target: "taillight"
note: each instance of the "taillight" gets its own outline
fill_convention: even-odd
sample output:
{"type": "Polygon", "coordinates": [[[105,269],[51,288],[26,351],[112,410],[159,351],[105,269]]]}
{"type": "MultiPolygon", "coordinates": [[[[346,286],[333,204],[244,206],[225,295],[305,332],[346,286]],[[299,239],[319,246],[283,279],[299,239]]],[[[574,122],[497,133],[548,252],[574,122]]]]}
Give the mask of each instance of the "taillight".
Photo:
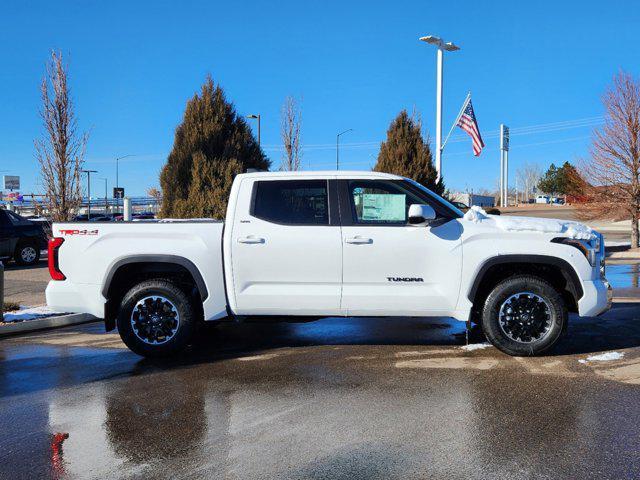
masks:
{"type": "Polygon", "coordinates": [[[60,271],[59,266],[59,248],[65,240],[62,238],[54,237],[49,240],[48,245],[48,267],[50,275],[53,280],[61,281],[66,279],[65,275],[60,271]]]}

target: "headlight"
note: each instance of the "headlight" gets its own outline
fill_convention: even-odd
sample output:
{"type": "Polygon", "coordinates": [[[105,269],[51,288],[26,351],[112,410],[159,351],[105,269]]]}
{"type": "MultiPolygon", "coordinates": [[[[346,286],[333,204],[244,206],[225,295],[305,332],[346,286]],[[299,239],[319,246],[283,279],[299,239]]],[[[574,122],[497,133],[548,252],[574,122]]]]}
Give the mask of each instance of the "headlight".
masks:
{"type": "Polygon", "coordinates": [[[577,239],[562,237],[553,239],[552,242],[573,246],[582,252],[589,262],[591,266],[595,266],[597,260],[596,258],[601,246],[600,234],[594,240],[588,241],[577,239]],[[597,241],[597,247],[595,246],[597,241]]]}

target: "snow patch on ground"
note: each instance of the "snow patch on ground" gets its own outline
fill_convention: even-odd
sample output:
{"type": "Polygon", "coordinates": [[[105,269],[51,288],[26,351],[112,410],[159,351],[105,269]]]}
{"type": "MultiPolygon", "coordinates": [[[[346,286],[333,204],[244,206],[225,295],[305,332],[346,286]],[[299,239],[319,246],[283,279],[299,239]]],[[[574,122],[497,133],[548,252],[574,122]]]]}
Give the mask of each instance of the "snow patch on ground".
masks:
{"type": "Polygon", "coordinates": [[[630,242],[626,241],[605,241],[605,247],[629,247],[631,246],[630,242]]]}
{"type": "Polygon", "coordinates": [[[21,307],[20,310],[5,312],[3,320],[5,323],[27,321],[59,314],[48,306],[38,306],[36,307],[21,307]]]}
{"type": "Polygon", "coordinates": [[[552,219],[530,217],[504,216],[488,215],[481,207],[473,206],[465,213],[463,218],[474,223],[490,223],[505,231],[552,233],[564,234],[568,237],[576,239],[589,240],[595,238],[595,234],[591,228],[579,222],[567,221],[552,219]]]}
{"type": "Polygon", "coordinates": [[[622,359],[624,357],[624,353],[613,351],[615,352],[608,352],[596,355],[589,356],[585,359],[580,359],[579,362],[585,364],[592,361],[609,361],[622,359]]]}
{"type": "Polygon", "coordinates": [[[471,351],[480,350],[491,347],[492,346],[489,342],[485,342],[483,343],[472,344],[466,345],[461,347],[462,350],[467,351],[471,351]]]}

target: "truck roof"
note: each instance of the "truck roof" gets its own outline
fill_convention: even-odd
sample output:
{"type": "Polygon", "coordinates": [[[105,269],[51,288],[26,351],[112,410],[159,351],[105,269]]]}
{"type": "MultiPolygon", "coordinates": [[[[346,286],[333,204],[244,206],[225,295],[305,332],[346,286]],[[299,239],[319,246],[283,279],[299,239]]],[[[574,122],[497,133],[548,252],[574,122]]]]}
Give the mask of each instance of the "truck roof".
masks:
{"type": "Polygon", "coordinates": [[[277,177],[284,177],[289,178],[293,177],[334,178],[369,179],[402,179],[403,177],[396,175],[386,173],[369,171],[344,171],[330,170],[328,171],[277,171],[271,172],[265,171],[245,173],[237,176],[246,178],[277,177]]]}

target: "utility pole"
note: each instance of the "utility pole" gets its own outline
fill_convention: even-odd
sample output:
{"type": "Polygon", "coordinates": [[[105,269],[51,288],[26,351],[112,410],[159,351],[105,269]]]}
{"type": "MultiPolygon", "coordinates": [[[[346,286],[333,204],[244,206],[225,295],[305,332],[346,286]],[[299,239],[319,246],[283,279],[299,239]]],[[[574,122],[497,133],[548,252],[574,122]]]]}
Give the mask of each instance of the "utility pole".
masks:
{"type": "Polygon", "coordinates": [[[429,36],[420,37],[420,40],[433,45],[437,47],[437,68],[436,91],[436,169],[437,175],[436,182],[440,181],[442,174],[442,124],[443,70],[443,59],[444,51],[450,52],[459,50],[461,48],[451,42],[445,42],[439,37],[429,35],[429,36]]]}
{"type": "Polygon", "coordinates": [[[339,142],[340,136],[346,133],[353,131],[353,129],[349,129],[337,134],[336,139],[336,170],[339,170],[339,142]]]}
{"type": "Polygon", "coordinates": [[[90,220],[91,216],[91,201],[90,180],[90,174],[93,173],[97,173],[97,171],[93,170],[81,170],[82,173],[86,173],[87,175],[87,185],[88,199],[87,220],[90,220]]]}
{"type": "Polygon", "coordinates": [[[261,146],[261,115],[259,114],[249,114],[251,115],[247,115],[247,118],[253,119],[257,119],[257,126],[258,128],[257,133],[258,145],[261,146]]]}

